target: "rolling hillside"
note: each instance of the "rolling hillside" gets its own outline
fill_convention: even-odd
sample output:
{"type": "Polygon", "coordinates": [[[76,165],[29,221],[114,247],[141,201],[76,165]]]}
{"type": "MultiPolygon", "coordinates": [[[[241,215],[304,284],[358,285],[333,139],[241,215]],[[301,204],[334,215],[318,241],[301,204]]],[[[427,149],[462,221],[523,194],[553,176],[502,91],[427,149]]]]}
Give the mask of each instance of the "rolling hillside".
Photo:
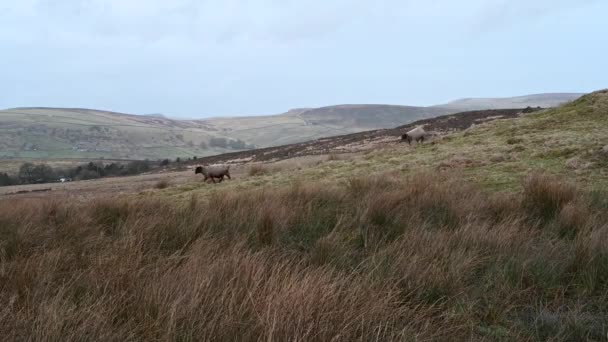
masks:
{"type": "Polygon", "coordinates": [[[446,105],[430,107],[397,106],[389,105],[343,105],[314,108],[295,109],[279,115],[241,117],[213,118],[201,120],[174,120],[159,114],[147,115],[135,115],[88,109],[58,108],[19,108],[0,111],[0,158],[23,159],[147,159],[152,159],[214,155],[229,152],[297,143],[321,138],[403,125],[414,121],[477,108],[521,108],[529,106],[552,106],[575,98],[576,94],[548,94],[506,99],[473,99],[456,101],[446,105]]]}
{"type": "Polygon", "coordinates": [[[223,118],[215,118],[202,121],[220,130],[224,134],[233,138],[239,138],[260,147],[268,147],[307,141],[321,138],[376,129],[393,127],[420,119],[442,115],[451,112],[447,109],[404,106],[382,105],[339,105],[309,109],[296,109],[280,115],[268,116],[223,118]]]}

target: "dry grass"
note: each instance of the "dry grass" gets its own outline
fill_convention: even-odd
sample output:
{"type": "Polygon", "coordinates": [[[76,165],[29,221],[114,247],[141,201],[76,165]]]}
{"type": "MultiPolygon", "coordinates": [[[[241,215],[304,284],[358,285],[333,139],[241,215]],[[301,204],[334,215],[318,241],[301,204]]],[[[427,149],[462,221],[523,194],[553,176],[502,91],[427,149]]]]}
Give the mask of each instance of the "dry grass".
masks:
{"type": "Polygon", "coordinates": [[[260,176],[267,175],[275,173],[282,171],[285,167],[285,163],[281,164],[276,163],[270,164],[266,164],[256,163],[249,166],[247,173],[250,176],[260,176]]]}
{"type": "Polygon", "coordinates": [[[0,208],[0,333],[7,340],[179,340],[274,341],[297,340],[316,341],[339,340],[603,340],[608,330],[608,230],[606,209],[591,196],[557,179],[539,175],[525,181],[523,194],[488,194],[449,176],[428,174],[401,179],[396,173],[350,180],[341,185],[304,185],[246,190],[237,193],[220,190],[204,199],[194,196],[184,204],[156,198],[120,200],[102,198],[78,204],[53,199],[3,202],[0,208]]]}
{"type": "Polygon", "coordinates": [[[524,180],[524,200],[526,208],[532,212],[533,216],[545,220],[551,220],[568,204],[575,200],[577,194],[575,186],[567,182],[561,181],[556,178],[549,176],[537,175],[533,175],[524,180]]]}
{"type": "Polygon", "coordinates": [[[336,153],[330,153],[327,157],[327,161],[335,161],[340,160],[342,159],[340,155],[336,153]]]}
{"type": "Polygon", "coordinates": [[[169,187],[170,184],[168,179],[161,179],[157,181],[155,185],[155,188],[160,189],[164,189],[168,187],[169,187]]]}
{"type": "Polygon", "coordinates": [[[270,171],[267,167],[262,164],[254,164],[249,167],[248,171],[248,175],[251,176],[258,176],[265,175],[270,173],[270,171]]]}

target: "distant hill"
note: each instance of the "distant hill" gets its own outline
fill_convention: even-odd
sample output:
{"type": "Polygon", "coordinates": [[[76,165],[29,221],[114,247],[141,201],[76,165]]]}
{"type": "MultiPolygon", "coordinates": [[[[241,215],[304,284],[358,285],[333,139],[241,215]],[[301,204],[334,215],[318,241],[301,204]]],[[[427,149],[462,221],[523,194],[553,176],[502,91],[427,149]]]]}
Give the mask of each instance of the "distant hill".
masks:
{"type": "Polygon", "coordinates": [[[548,93],[544,94],[535,94],[522,96],[502,98],[466,98],[453,101],[443,105],[435,106],[436,107],[452,110],[473,110],[496,109],[521,108],[529,107],[535,107],[539,106],[544,108],[555,107],[567,102],[575,100],[584,95],[581,93],[548,93]]]}
{"type": "Polygon", "coordinates": [[[438,106],[426,107],[368,104],[337,105],[318,108],[296,108],[279,115],[208,118],[201,120],[182,120],[172,119],[160,114],[142,115],[133,115],[108,111],[77,108],[55,108],[35,107],[0,110],[0,158],[27,159],[100,159],[154,159],[199,156],[209,156],[223,153],[303,142],[320,138],[404,125],[414,121],[469,110],[503,108],[548,107],[577,98],[578,94],[540,94],[513,98],[497,99],[465,99],[438,106]]]}
{"type": "Polygon", "coordinates": [[[143,114],[143,115],[151,117],[162,118],[167,118],[164,114],[156,113],[153,113],[149,114],[143,114]]]}
{"type": "MultiPolygon", "coordinates": [[[[198,162],[209,163],[235,163],[239,161],[264,162],[282,160],[297,157],[315,155],[324,155],[332,153],[359,152],[373,149],[385,145],[400,142],[402,134],[418,126],[423,126],[428,130],[441,135],[464,130],[474,125],[500,119],[510,119],[519,117],[524,114],[522,109],[496,109],[492,110],[469,111],[418,120],[408,124],[389,129],[378,129],[312,140],[304,142],[247,151],[242,151],[229,153],[201,158],[198,162]]],[[[535,109],[530,112],[541,111],[535,109]]]]}
{"type": "Polygon", "coordinates": [[[451,111],[441,108],[416,107],[406,106],[381,105],[340,105],[309,109],[295,109],[279,115],[243,117],[214,118],[201,121],[221,131],[225,135],[252,143],[259,147],[267,147],[307,141],[318,138],[358,132],[380,128],[388,128],[425,118],[446,114],[451,111]]]}

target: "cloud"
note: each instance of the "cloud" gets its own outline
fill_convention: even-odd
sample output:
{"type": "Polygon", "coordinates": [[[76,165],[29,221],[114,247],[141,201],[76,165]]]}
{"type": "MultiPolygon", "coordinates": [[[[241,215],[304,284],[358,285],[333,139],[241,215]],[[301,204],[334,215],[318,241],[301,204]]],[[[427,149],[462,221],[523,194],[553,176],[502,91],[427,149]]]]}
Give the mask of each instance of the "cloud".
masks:
{"type": "Polygon", "coordinates": [[[305,2],[289,0],[285,1],[269,0],[248,1],[244,0],[201,1],[189,0],[133,0],[129,1],[117,0],[80,0],[68,1],[34,0],[24,0],[3,5],[5,23],[0,25],[19,27],[12,33],[28,33],[29,39],[36,36],[57,39],[64,39],[69,36],[74,37],[76,33],[82,36],[100,39],[130,37],[146,42],[151,42],[168,37],[185,37],[198,42],[215,42],[224,43],[236,40],[261,40],[294,41],[322,36],[335,31],[344,23],[349,20],[349,11],[360,8],[364,1],[333,0],[329,1],[314,0],[305,2]]]}
{"type": "Polygon", "coordinates": [[[563,12],[586,7],[599,2],[599,0],[536,0],[532,1],[526,0],[491,0],[487,1],[483,1],[477,9],[474,15],[475,19],[472,29],[478,31],[496,30],[516,25],[520,25],[525,21],[536,21],[549,16],[557,12],[563,12]]]}
{"type": "Polygon", "coordinates": [[[482,31],[515,25],[523,20],[534,20],[557,11],[565,11],[595,3],[600,0],[472,0],[459,2],[444,0],[425,1],[419,0],[387,0],[372,2],[364,0],[176,0],[21,0],[8,2],[0,6],[1,29],[0,36],[6,40],[34,40],[73,41],[80,43],[99,40],[136,41],[143,44],[174,38],[204,45],[240,44],[255,41],[285,44],[314,39],[323,39],[341,31],[363,26],[368,30],[395,29],[395,26],[431,31],[469,28],[482,31]]]}

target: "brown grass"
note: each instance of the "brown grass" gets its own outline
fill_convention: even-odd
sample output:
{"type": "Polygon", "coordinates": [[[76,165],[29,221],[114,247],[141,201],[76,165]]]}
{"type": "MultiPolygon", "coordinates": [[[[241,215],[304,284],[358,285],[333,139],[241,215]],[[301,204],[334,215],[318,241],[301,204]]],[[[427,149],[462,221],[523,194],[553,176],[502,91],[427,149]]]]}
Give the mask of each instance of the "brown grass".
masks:
{"type": "Polygon", "coordinates": [[[341,160],[341,156],[336,153],[330,153],[327,157],[326,161],[336,161],[341,160]]]}
{"type": "Polygon", "coordinates": [[[297,183],[286,187],[247,190],[237,193],[219,190],[207,198],[194,197],[183,204],[157,198],[127,199],[101,198],[80,204],[57,200],[16,200],[0,203],[0,333],[5,340],[183,340],[268,341],[446,340],[603,340],[608,332],[608,236],[607,213],[588,195],[558,179],[538,175],[525,181],[523,193],[492,195],[445,175],[418,175],[404,179],[395,173],[380,176],[352,179],[341,185],[297,183]]]}
{"type": "Polygon", "coordinates": [[[254,164],[249,167],[248,171],[248,175],[251,176],[258,176],[270,174],[270,168],[262,164],[254,164]]]}
{"type": "Polygon", "coordinates": [[[544,175],[530,175],[524,182],[524,204],[528,210],[530,210],[533,217],[539,218],[545,220],[553,219],[565,206],[575,200],[577,193],[575,186],[564,180],[561,180],[544,175]]]}
{"type": "Polygon", "coordinates": [[[155,188],[160,189],[164,189],[168,187],[169,187],[170,184],[168,179],[160,179],[162,180],[158,180],[155,185],[155,188]]]}

